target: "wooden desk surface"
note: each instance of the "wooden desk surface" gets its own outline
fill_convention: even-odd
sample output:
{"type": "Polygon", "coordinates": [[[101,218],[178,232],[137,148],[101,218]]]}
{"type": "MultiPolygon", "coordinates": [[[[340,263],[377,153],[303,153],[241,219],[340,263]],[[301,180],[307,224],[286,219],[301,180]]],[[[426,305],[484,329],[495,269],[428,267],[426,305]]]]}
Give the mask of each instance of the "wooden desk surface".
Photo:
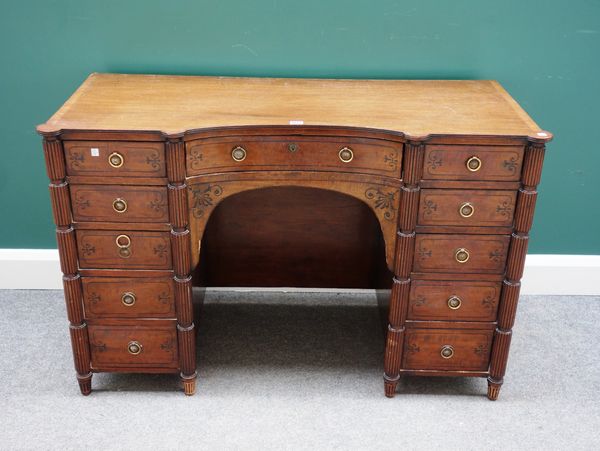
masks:
{"type": "Polygon", "coordinates": [[[522,136],[535,136],[542,131],[496,81],[380,80],[351,80],[248,78],[106,74],[93,73],[49,121],[37,127],[41,133],[63,130],[111,130],[154,131],[173,134],[195,129],[230,126],[301,125],[290,121],[302,121],[303,125],[341,126],[380,129],[401,132],[413,137],[435,134],[522,136]]]}

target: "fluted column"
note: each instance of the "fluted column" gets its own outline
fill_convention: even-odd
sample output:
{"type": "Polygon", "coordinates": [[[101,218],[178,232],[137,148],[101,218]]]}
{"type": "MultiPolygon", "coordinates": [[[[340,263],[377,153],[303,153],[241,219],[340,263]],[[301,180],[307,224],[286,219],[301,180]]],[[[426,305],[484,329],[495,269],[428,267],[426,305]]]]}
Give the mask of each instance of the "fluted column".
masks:
{"type": "Polygon", "coordinates": [[[84,320],[81,278],[78,272],[78,262],[75,232],[72,226],[69,187],[67,182],[62,144],[58,137],[54,135],[46,135],[43,140],[43,146],[46,163],[47,173],[50,180],[49,189],[56,231],[57,242],[63,279],[64,292],[76,375],[82,395],[87,395],[91,394],[91,383],[92,375],[91,370],[88,332],[87,325],[84,320]]]}
{"type": "Polygon", "coordinates": [[[412,266],[416,233],[415,232],[420,192],[419,182],[422,178],[424,146],[421,142],[407,142],[404,148],[403,175],[398,220],[398,227],[394,263],[394,275],[389,308],[388,327],[384,364],[384,381],[385,395],[393,398],[399,380],[405,332],[405,324],[411,280],[410,275],[412,266]]]}
{"type": "Polygon", "coordinates": [[[536,188],[540,180],[545,148],[544,142],[530,142],[525,151],[521,181],[521,187],[518,194],[514,218],[514,229],[511,238],[506,270],[499,306],[497,324],[492,348],[488,384],[488,398],[495,401],[498,397],[506,370],[508,356],[520,290],[529,238],[529,234],[532,224],[537,194],[536,188]]]}
{"type": "Polygon", "coordinates": [[[185,151],[183,139],[179,137],[168,138],[166,145],[169,207],[171,226],[171,237],[174,271],[175,293],[180,369],[180,373],[185,395],[194,395],[196,382],[195,327],[193,320],[191,260],[191,245],[188,218],[187,188],[185,182],[185,151]]]}

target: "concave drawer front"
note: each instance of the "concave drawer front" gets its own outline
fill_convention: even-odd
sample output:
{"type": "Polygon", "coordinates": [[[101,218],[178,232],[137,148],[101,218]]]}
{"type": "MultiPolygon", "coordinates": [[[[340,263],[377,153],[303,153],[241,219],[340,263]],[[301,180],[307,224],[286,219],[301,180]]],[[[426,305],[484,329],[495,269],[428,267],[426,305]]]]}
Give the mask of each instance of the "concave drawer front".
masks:
{"type": "Polygon", "coordinates": [[[418,221],[419,225],[447,225],[470,226],[512,226],[517,191],[479,190],[428,189],[423,189],[420,198],[418,221]]]}
{"type": "Polygon", "coordinates": [[[460,331],[444,329],[407,329],[403,355],[403,368],[415,370],[454,370],[477,371],[488,371],[489,357],[492,342],[493,330],[476,330],[460,331]]]}
{"type": "Polygon", "coordinates": [[[217,171],[267,170],[305,169],[367,173],[400,177],[402,154],[402,144],[383,140],[371,139],[316,137],[249,137],[238,137],[216,138],[195,140],[186,143],[188,176],[217,171]]]}
{"type": "Polygon", "coordinates": [[[519,146],[468,146],[446,145],[427,145],[425,151],[424,162],[423,179],[472,180],[515,181],[520,179],[521,170],[524,148],[519,146]]]}
{"type": "Polygon", "coordinates": [[[164,144],[160,142],[129,142],[107,141],[65,141],[64,146],[67,175],[111,176],[152,177],[164,177],[166,173],[164,144]]]}
{"type": "Polygon", "coordinates": [[[163,187],[92,185],[71,185],[70,189],[73,215],[74,221],[141,222],[169,222],[168,211],[167,188],[163,187]]]}
{"type": "Polygon", "coordinates": [[[175,310],[173,280],[169,278],[160,279],[154,278],[116,278],[84,277],[82,279],[85,314],[86,318],[112,317],[117,318],[141,318],[145,317],[172,318],[176,316],[175,310]]]}
{"type": "Polygon", "coordinates": [[[77,230],[76,235],[80,268],[112,268],[135,269],[171,269],[172,264],[171,255],[170,236],[169,232],[131,231],[111,231],[77,230]]]}
{"type": "Polygon", "coordinates": [[[148,367],[157,366],[168,368],[178,368],[177,335],[174,321],[170,322],[165,321],[158,325],[156,320],[147,320],[134,323],[128,323],[120,325],[89,324],[89,336],[92,365],[93,369],[100,369],[108,367],[129,367],[144,366],[148,367]]]}
{"type": "Polygon", "coordinates": [[[416,238],[413,272],[452,272],[475,273],[489,273],[500,274],[504,272],[510,237],[506,235],[457,235],[435,234],[418,234],[416,238]]]}
{"type": "Polygon", "coordinates": [[[495,321],[501,288],[501,282],[483,282],[471,281],[467,282],[414,280],[411,284],[407,319],[412,320],[468,321],[495,321]]]}

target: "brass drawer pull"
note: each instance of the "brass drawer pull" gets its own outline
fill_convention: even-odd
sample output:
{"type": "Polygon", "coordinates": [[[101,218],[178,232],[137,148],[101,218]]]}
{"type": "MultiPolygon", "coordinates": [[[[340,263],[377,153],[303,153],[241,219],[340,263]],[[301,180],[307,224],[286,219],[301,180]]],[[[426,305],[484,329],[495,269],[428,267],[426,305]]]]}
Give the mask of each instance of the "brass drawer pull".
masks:
{"type": "Polygon", "coordinates": [[[129,248],[131,244],[131,240],[129,236],[124,234],[122,234],[117,236],[115,241],[117,246],[120,248],[129,248]]]}
{"type": "Polygon", "coordinates": [[[474,213],[475,209],[474,205],[469,202],[465,202],[460,206],[459,211],[460,216],[464,218],[468,218],[472,216],[474,213]]]}
{"type": "Polygon", "coordinates": [[[242,147],[238,146],[233,149],[231,154],[234,161],[239,162],[240,162],[246,159],[247,154],[246,150],[242,147]]]}
{"type": "Polygon", "coordinates": [[[131,252],[130,248],[131,244],[131,240],[129,236],[122,234],[123,235],[118,235],[115,241],[116,244],[119,249],[119,255],[123,258],[128,258],[131,256],[131,252]]]}
{"type": "Polygon", "coordinates": [[[124,305],[129,307],[134,305],[136,301],[136,297],[134,293],[132,292],[126,292],[122,294],[121,300],[124,305]]]}
{"type": "Polygon", "coordinates": [[[338,154],[339,158],[342,162],[347,163],[351,162],[353,160],[354,156],[352,149],[348,147],[343,147],[339,152],[338,154]]]}
{"type": "Polygon", "coordinates": [[[470,256],[470,254],[468,250],[464,248],[460,248],[456,250],[455,254],[455,258],[458,263],[465,263],[469,260],[470,256]]]}
{"type": "Polygon", "coordinates": [[[123,156],[119,153],[118,152],[114,152],[109,155],[108,160],[109,164],[114,168],[119,168],[124,165],[124,160],[123,156]]]}
{"type": "Polygon", "coordinates": [[[445,359],[449,359],[453,357],[454,355],[454,348],[450,345],[445,345],[441,347],[440,353],[441,357],[445,359]]]}
{"type": "Polygon", "coordinates": [[[447,300],[447,304],[449,308],[453,310],[457,310],[461,307],[462,301],[459,296],[452,296],[447,300]]]}
{"type": "Polygon", "coordinates": [[[112,205],[114,210],[118,213],[123,213],[127,211],[128,205],[126,200],[122,198],[117,198],[113,201],[112,205]]]}
{"type": "Polygon", "coordinates": [[[297,151],[298,149],[298,145],[295,143],[290,143],[289,142],[288,147],[289,152],[293,153],[297,151]]]}
{"type": "Polygon", "coordinates": [[[482,163],[481,159],[480,159],[476,156],[471,156],[466,162],[466,168],[471,172],[476,172],[481,169],[482,163]]]}
{"type": "Polygon", "coordinates": [[[143,346],[137,341],[130,341],[127,346],[127,349],[129,353],[133,355],[137,355],[141,353],[143,349],[143,346]]]}

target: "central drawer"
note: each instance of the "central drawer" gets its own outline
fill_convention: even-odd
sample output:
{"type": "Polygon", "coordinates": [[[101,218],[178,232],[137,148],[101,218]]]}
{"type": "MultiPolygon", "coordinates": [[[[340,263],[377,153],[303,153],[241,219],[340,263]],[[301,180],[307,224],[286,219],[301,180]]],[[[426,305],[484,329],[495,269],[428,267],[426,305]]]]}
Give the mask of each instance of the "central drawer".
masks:
{"type": "Polygon", "coordinates": [[[235,137],[198,139],[186,143],[186,162],[188,176],[220,171],[267,170],[321,170],[366,173],[400,177],[402,154],[402,144],[384,140],[374,139],[333,137],[261,136],[241,136],[235,137]]]}

